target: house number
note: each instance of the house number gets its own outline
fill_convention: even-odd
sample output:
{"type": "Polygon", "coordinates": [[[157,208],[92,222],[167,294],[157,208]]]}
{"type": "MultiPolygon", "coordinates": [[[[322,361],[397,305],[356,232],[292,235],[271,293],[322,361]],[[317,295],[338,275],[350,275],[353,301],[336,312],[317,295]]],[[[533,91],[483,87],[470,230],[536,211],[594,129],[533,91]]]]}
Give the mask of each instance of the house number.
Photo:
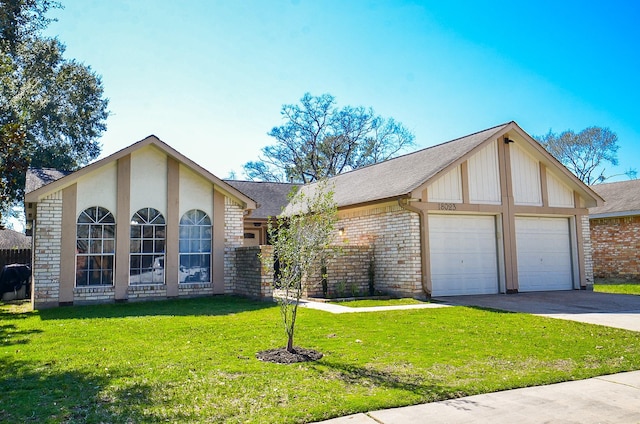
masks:
{"type": "Polygon", "coordinates": [[[439,203],[439,210],[454,211],[456,210],[456,205],[453,203],[439,203]]]}

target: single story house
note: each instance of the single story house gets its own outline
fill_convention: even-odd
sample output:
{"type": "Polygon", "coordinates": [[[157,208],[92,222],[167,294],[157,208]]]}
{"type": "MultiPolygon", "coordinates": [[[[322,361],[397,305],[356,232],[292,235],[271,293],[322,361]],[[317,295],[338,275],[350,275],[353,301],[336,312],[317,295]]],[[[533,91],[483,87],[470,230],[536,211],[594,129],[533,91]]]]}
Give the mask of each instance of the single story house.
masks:
{"type": "Polygon", "coordinates": [[[598,278],[640,281],[640,180],[632,180],[619,182],[599,184],[590,187],[605,199],[606,204],[589,209],[590,226],[593,251],[593,264],[594,276],[598,278]]]}
{"type": "MultiPolygon", "coordinates": [[[[375,288],[396,295],[419,297],[469,294],[510,293],[527,291],[585,289],[593,284],[588,209],[602,204],[602,198],[573,175],[513,121],[486,130],[331,178],[340,214],[334,241],[360,260],[344,260],[345,269],[352,265],[375,278],[375,288]],[[368,265],[354,264],[370,258],[368,265]]],[[[261,273],[256,261],[246,256],[261,249],[244,245],[267,243],[265,229],[268,216],[276,215],[286,203],[292,184],[222,181],[163,142],[152,136],[72,173],[59,175],[47,184],[35,184],[26,191],[25,202],[34,240],[33,299],[35,308],[76,303],[118,301],[242,292],[251,273],[244,264],[261,273]]],[[[255,280],[263,286],[271,275],[264,274],[255,280]]],[[[311,192],[317,186],[313,184],[300,188],[311,192]]]]}
{"type": "MultiPolygon", "coordinates": [[[[569,171],[513,121],[457,139],[383,162],[338,175],[329,179],[339,211],[337,243],[372,246],[376,289],[397,295],[419,297],[557,290],[586,289],[593,285],[588,208],[602,204],[602,198],[569,171]]],[[[301,188],[310,193],[316,188],[316,183],[301,188]]]]}
{"type": "Polygon", "coordinates": [[[235,248],[243,245],[243,217],[257,207],[255,201],[184,156],[154,136],[149,137],[73,173],[57,173],[45,170],[32,170],[27,177],[28,184],[25,197],[26,213],[33,237],[33,303],[36,308],[76,303],[117,301],[229,293],[233,292],[235,272],[235,248]]]}

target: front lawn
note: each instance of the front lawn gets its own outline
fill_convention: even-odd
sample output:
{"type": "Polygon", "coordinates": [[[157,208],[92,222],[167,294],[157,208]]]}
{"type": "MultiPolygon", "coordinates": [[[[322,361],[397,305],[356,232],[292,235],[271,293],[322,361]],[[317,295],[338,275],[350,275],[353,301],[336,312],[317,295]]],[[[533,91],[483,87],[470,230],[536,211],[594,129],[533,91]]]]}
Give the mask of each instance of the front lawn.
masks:
{"type": "Polygon", "coordinates": [[[255,352],[285,345],[277,305],[226,297],[82,307],[68,307],[32,312],[21,312],[11,305],[0,306],[0,422],[69,423],[186,422],[308,422],[364,411],[400,406],[475,394],[640,369],[640,338],[636,332],[520,314],[459,307],[335,315],[305,308],[299,311],[296,345],[323,351],[325,355],[319,362],[288,365],[261,362],[255,358],[255,352]]]}
{"type": "Polygon", "coordinates": [[[599,282],[594,283],[594,291],[598,292],[609,293],[621,294],[640,295],[640,283],[624,282],[610,282],[606,280],[599,282]]]}

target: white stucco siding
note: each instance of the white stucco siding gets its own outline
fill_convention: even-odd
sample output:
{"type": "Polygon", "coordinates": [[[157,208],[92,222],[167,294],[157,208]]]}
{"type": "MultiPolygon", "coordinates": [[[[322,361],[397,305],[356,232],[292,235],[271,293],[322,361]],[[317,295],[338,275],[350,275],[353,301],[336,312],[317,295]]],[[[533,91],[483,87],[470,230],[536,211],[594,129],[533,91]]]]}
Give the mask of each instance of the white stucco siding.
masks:
{"type": "Polygon", "coordinates": [[[542,200],[539,162],[515,143],[510,143],[510,151],[511,169],[514,203],[517,205],[525,205],[542,206],[542,200]]]}
{"type": "Polygon", "coordinates": [[[151,207],[156,209],[166,216],[167,202],[167,158],[165,154],[152,147],[147,147],[131,154],[131,174],[130,215],[133,216],[133,214],[142,208],[151,207]]]}
{"type": "Polygon", "coordinates": [[[197,209],[204,211],[210,218],[213,214],[213,184],[184,166],[180,164],[180,179],[179,183],[180,189],[180,197],[179,216],[182,217],[188,210],[197,209]]]}
{"type": "Polygon", "coordinates": [[[428,200],[431,202],[439,202],[462,203],[461,167],[458,166],[439,178],[427,188],[428,196],[428,200]]]}
{"type": "Polygon", "coordinates": [[[77,202],[76,213],[78,216],[81,212],[90,207],[100,206],[108,209],[112,214],[116,214],[117,202],[117,162],[113,162],[97,169],[93,172],[80,178],[77,183],[77,202]]]}
{"type": "Polygon", "coordinates": [[[497,147],[496,141],[488,145],[471,157],[468,161],[469,197],[470,203],[479,204],[501,204],[500,182],[497,147]]]}
{"type": "Polygon", "coordinates": [[[551,173],[547,171],[547,186],[549,207],[574,207],[574,200],[573,191],[551,173]]]}

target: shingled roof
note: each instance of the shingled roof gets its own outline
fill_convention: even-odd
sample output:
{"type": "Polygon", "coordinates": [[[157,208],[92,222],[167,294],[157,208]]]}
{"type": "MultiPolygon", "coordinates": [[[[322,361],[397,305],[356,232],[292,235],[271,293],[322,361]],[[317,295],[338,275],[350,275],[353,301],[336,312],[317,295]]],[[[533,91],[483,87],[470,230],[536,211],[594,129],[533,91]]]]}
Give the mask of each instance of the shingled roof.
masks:
{"type": "MultiPolygon", "coordinates": [[[[342,207],[404,196],[409,196],[411,192],[472,150],[497,134],[512,123],[506,123],[485,130],[379,163],[371,165],[338,175],[329,179],[329,185],[334,189],[334,199],[338,207],[342,207]]],[[[306,191],[313,191],[317,184],[312,184],[302,187],[306,191]]]]}
{"type": "Polygon", "coordinates": [[[281,213],[283,208],[288,204],[289,198],[289,194],[294,187],[299,187],[299,184],[272,182],[238,181],[239,180],[224,180],[229,184],[257,202],[258,206],[252,213],[250,217],[258,219],[265,219],[277,216],[281,213]]]}
{"type": "Polygon", "coordinates": [[[29,168],[26,174],[25,193],[29,193],[61,178],[70,174],[72,172],[48,168],[29,168]]]}
{"type": "Polygon", "coordinates": [[[22,233],[12,230],[8,229],[0,228],[0,249],[31,249],[31,238],[22,233]]]}
{"type": "Polygon", "coordinates": [[[605,200],[605,204],[602,206],[590,208],[589,213],[592,218],[616,216],[621,216],[640,215],[640,180],[632,180],[627,181],[599,184],[590,187],[595,191],[605,200]]]}

